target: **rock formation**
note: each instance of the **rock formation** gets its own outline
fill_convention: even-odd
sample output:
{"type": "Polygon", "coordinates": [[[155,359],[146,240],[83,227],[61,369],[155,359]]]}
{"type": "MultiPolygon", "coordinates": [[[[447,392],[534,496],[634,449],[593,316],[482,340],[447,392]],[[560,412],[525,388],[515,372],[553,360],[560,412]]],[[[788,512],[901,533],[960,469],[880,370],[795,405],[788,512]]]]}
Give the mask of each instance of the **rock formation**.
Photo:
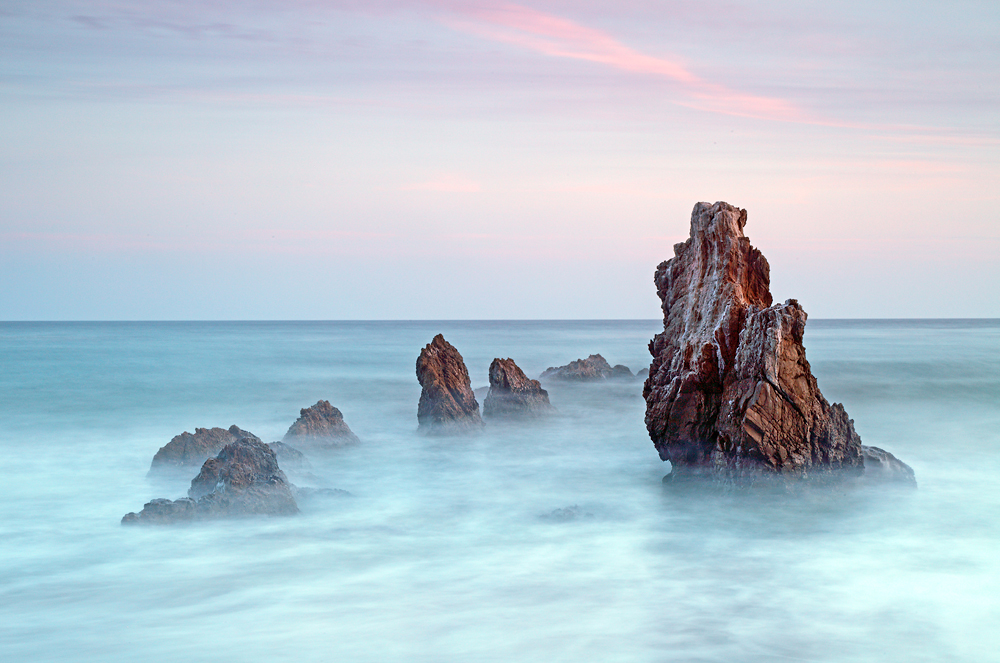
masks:
{"type": "Polygon", "coordinates": [[[218,454],[222,448],[238,439],[246,437],[257,439],[254,435],[234,425],[228,429],[218,428],[196,428],[193,435],[186,431],[172,438],[169,443],[159,449],[152,460],[150,471],[154,471],[169,468],[200,466],[205,460],[218,454]]]}
{"type": "Polygon", "coordinates": [[[549,380],[582,381],[588,381],[612,379],[630,379],[634,377],[629,368],[623,365],[616,365],[612,367],[599,353],[584,359],[575,360],[564,366],[558,367],[549,367],[541,374],[540,379],[549,380]]]}
{"type": "Polygon", "coordinates": [[[478,403],[472,390],[469,375],[461,354],[439,334],[421,352],[416,362],[416,376],[422,388],[417,415],[420,431],[436,434],[453,434],[479,430],[483,426],[478,403]]]}
{"type": "Polygon", "coordinates": [[[345,422],[341,411],[324,400],[320,400],[315,405],[300,410],[300,417],[290,426],[282,441],[290,443],[297,447],[310,450],[334,448],[359,442],[358,438],[351,430],[345,422]]]}
{"type": "Polygon", "coordinates": [[[713,205],[698,202],[692,213],[690,239],[674,246],[675,257],[658,265],[654,278],[664,315],[664,330],[649,343],[653,361],[643,391],[647,406],[645,423],[661,459],[671,461],[673,479],[702,474],[727,483],[748,484],[762,478],[796,479],[809,477],[838,478],[868,474],[914,482],[912,470],[886,452],[863,446],[841,403],[830,405],[820,392],[805,355],[802,339],[807,315],[795,299],[772,306],[768,262],[743,234],[747,212],[720,201],[713,205]]]}
{"type": "Polygon", "coordinates": [[[529,379],[511,358],[504,359],[496,358],[491,364],[489,371],[490,388],[483,405],[483,416],[487,418],[516,418],[533,417],[550,413],[554,409],[550,404],[547,391],[542,388],[538,380],[529,379]]]}
{"type": "Polygon", "coordinates": [[[206,460],[197,476],[192,481],[187,497],[177,500],[155,499],[145,505],[141,512],[128,514],[122,518],[122,524],[165,524],[183,521],[258,515],[290,515],[299,512],[290,485],[280,469],[274,452],[256,438],[246,437],[226,445],[217,456],[206,460]]]}

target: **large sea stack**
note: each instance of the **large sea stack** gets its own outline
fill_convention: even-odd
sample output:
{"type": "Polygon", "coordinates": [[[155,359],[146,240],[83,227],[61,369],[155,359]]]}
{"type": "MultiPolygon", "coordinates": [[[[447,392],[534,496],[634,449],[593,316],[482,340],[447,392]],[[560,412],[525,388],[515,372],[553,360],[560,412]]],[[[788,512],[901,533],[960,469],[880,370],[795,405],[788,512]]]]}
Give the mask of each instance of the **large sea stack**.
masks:
{"type": "Polygon", "coordinates": [[[915,483],[912,469],[883,450],[863,445],[842,405],[828,403],[817,386],[802,344],[807,315],[795,299],[772,306],[768,262],[743,234],[747,212],[724,202],[696,204],[691,216],[690,239],[674,246],[675,257],[658,265],[654,278],[664,315],[664,330],[649,343],[653,359],[643,392],[647,405],[645,423],[661,459],[671,461],[673,480],[703,475],[725,483],[748,484],[767,478],[794,479],[862,477],[915,483]]]}
{"type": "Polygon", "coordinates": [[[300,410],[300,416],[290,427],[282,440],[299,448],[310,450],[335,448],[359,442],[358,438],[351,430],[344,420],[342,412],[325,400],[320,400],[315,405],[300,410]]]}
{"type": "Polygon", "coordinates": [[[480,430],[483,425],[478,403],[472,390],[470,378],[462,355],[439,333],[421,352],[416,362],[416,376],[422,388],[417,415],[420,430],[432,434],[458,434],[480,430]]]}
{"type": "Polygon", "coordinates": [[[206,460],[199,473],[192,481],[187,497],[176,500],[155,499],[145,504],[141,512],[128,514],[122,518],[122,524],[167,524],[185,521],[231,517],[286,515],[298,513],[298,508],[285,474],[280,470],[275,453],[256,438],[246,437],[226,445],[216,457],[206,460]]]}
{"type": "Polygon", "coordinates": [[[507,418],[511,419],[535,417],[550,413],[554,410],[549,401],[548,392],[542,388],[538,380],[529,379],[513,360],[496,358],[491,364],[489,371],[490,388],[483,405],[483,416],[487,418],[507,418]]]}

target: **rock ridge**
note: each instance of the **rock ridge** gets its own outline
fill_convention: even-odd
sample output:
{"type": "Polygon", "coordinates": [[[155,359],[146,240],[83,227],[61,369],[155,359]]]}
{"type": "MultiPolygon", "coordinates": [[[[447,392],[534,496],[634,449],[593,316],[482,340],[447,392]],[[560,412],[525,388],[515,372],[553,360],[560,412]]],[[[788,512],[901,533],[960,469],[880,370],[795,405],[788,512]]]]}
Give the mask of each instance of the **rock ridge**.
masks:
{"type": "Polygon", "coordinates": [[[550,380],[577,381],[586,381],[616,379],[632,379],[634,376],[629,368],[623,365],[611,366],[604,357],[599,354],[592,354],[588,358],[575,360],[566,365],[558,367],[549,367],[540,375],[539,379],[550,380]]]}

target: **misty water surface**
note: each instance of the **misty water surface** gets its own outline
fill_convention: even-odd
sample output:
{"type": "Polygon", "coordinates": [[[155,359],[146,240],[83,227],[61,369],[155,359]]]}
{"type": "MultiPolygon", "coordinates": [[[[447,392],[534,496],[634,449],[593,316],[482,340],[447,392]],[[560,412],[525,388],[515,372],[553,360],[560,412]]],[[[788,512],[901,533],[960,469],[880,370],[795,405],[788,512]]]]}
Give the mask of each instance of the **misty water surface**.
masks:
{"type": "Polygon", "coordinates": [[[661,478],[669,468],[659,460],[644,430],[641,382],[546,386],[559,415],[527,426],[492,426],[475,439],[429,439],[416,434],[415,358],[438,331],[463,353],[476,388],[485,385],[491,359],[511,356],[529,375],[595,352],[635,370],[648,365],[647,342],[660,326],[656,321],[626,322],[212,323],[5,323],[0,326],[0,441],[6,461],[5,499],[0,504],[0,659],[7,661],[553,661],[985,661],[1000,651],[1000,554],[1000,323],[987,321],[810,321],[806,335],[807,353],[827,399],[844,403],[865,443],[887,448],[915,469],[919,490],[826,489],[795,496],[663,490],[661,478]],[[301,409],[323,398],[340,408],[363,444],[313,461],[309,475],[289,473],[294,483],[348,489],[352,498],[302,500],[300,517],[203,523],[174,527],[120,527],[119,519],[151,498],[183,496],[191,476],[145,477],[154,452],[182,430],[236,424],[269,441],[279,439],[301,409]]]}

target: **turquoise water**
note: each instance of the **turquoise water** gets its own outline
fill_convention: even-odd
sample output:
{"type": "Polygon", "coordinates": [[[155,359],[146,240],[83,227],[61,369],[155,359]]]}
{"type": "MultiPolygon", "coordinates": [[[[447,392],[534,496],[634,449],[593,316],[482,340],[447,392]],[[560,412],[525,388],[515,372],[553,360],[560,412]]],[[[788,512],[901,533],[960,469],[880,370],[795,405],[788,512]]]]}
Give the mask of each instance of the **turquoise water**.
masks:
{"type": "Polygon", "coordinates": [[[634,370],[649,364],[646,343],[660,326],[656,321],[544,322],[0,323],[0,446],[6,459],[5,498],[0,504],[0,660],[7,661],[553,661],[987,661],[1000,649],[1000,413],[1000,321],[813,321],[805,333],[809,358],[827,399],[844,402],[865,443],[888,449],[915,468],[920,490],[830,490],[789,497],[664,492],[659,479],[667,472],[644,431],[641,382],[547,386],[559,414],[544,423],[492,427],[474,439],[429,439],[416,435],[415,358],[438,331],[463,353],[475,387],[484,386],[491,359],[510,356],[530,375],[594,352],[634,370]],[[204,523],[166,528],[122,528],[119,519],[151,498],[183,496],[191,476],[145,477],[154,452],[182,430],[236,424],[268,440],[279,439],[303,406],[330,399],[363,441],[290,478],[300,484],[347,489],[354,497],[305,501],[297,518],[204,523]],[[577,519],[545,517],[575,505],[577,519]]]}

